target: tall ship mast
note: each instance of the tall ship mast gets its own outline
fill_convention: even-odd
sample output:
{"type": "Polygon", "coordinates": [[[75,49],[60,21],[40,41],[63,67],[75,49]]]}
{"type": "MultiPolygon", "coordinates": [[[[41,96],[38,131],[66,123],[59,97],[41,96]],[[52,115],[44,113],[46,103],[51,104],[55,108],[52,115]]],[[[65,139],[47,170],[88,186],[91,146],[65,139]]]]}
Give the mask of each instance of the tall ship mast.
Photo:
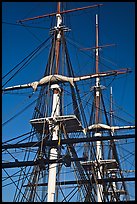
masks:
{"type": "MultiPolygon", "coordinates": [[[[53,12],[41,15],[40,13],[33,17],[19,19],[15,25],[21,26],[28,30],[31,28],[41,28],[37,22],[53,20],[49,30],[49,36],[34,50],[3,76],[2,96],[4,102],[10,106],[14,105],[13,102],[4,98],[10,96],[20,95],[24,97],[23,102],[19,104],[22,108],[18,113],[14,112],[12,117],[3,122],[2,151],[2,192],[3,190],[2,202],[6,201],[5,193],[10,189],[8,202],[118,202],[122,201],[126,202],[135,200],[135,147],[134,148],[135,131],[134,116],[131,116],[126,110],[124,112],[126,116],[122,115],[121,110],[123,110],[115,101],[115,97],[119,92],[112,86],[119,80],[127,78],[133,74],[133,68],[117,66],[117,70],[107,64],[111,62],[102,56],[103,50],[109,49],[110,51],[115,44],[110,42],[104,44],[100,42],[100,31],[101,11],[105,8],[105,3],[85,4],[80,8],[75,1],[76,8],[67,8],[68,3],[60,2],[53,2],[56,6],[53,12]],[[93,31],[94,43],[90,48],[91,42],[85,47],[73,42],[69,36],[72,31],[69,21],[70,17],[74,17],[79,14],[80,33],[86,36],[85,27],[88,26],[93,31]],[[39,61],[37,70],[25,72],[26,82],[21,75],[21,71],[28,66],[31,70],[32,66],[36,67],[33,61],[34,58],[38,58],[43,51],[44,55],[40,60],[46,59],[46,66],[44,66],[44,74],[41,74],[41,65],[39,61]],[[82,53],[85,65],[84,64],[77,66],[75,61],[79,56],[74,57],[74,51],[70,51],[71,46],[76,46],[77,50],[82,53]],[[18,84],[11,83],[13,78],[20,73],[20,80],[18,84]],[[84,21],[84,15],[89,16],[89,23],[84,21]],[[12,129],[17,131],[17,135],[12,135],[12,129]],[[25,131],[25,125],[28,125],[28,131],[25,131]],[[30,108],[30,109],[25,117],[25,111],[30,108]],[[5,129],[11,123],[10,128],[5,129]],[[26,100],[28,104],[24,106],[26,100]],[[11,122],[16,119],[15,123],[11,122]]],[[[33,37],[40,41],[40,37],[33,33],[33,37]]],[[[75,19],[72,23],[76,23],[75,19]]]]}

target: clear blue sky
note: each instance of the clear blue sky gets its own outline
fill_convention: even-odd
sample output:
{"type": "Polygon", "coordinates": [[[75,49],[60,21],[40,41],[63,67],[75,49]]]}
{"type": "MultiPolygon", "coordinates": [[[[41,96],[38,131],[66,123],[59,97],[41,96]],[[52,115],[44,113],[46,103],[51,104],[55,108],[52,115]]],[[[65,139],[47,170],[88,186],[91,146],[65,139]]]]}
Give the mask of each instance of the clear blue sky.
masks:
{"type": "MultiPolygon", "coordinates": [[[[104,61],[99,66],[100,71],[131,67],[132,73],[123,78],[115,81],[112,85],[116,85],[113,91],[114,99],[117,103],[120,106],[134,117],[135,111],[135,34],[135,2],[93,2],[95,3],[87,2],[69,2],[64,5],[65,9],[70,9],[99,3],[103,3],[103,6],[99,9],[91,9],[78,12],[74,14],[68,14],[69,17],[65,20],[65,25],[71,28],[71,33],[66,35],[71,37],[83,47],[95,47],[95,27],[94,23],[96,13],[99,13],[99,25],[100,29],[99,34],[99,41],[100,45],[107,44],[116,44],[115,47],[104,48],[101,52],[100,55],[116,64],[116,66],[111,66],[108,62],[104,61]]],[[[2,74],[3,76],[24,58],[49,36],[49,30],[52,18],[43,19],[33,22],[25,23],[28,25],[34,27],[41,27],[39,28],[27,28],[15,25],[17,20],[21,20],[25,18],[51,13],[56,11],[56,2],[2,2],[2,74]]],[[[43,75],[47,60],[48,48],[41,55],[19,74],[4,87],[9,86],[28,83],[40,79],[43,75]]],[[[30,130],[29,120],[31,119],[34,107],[32,107],[3,127],[3,135],[2,137],[3,141],[22,134],[30,130]]],[[[22,95],[4,94],[2,100],[2,119],[3,123],[13,116],[17,112],[25,107],[27,99],[22,95]]],[[[77,69],[78,64],[75,63],[76,57],[72,54],[72,63],[75,67],[74,70],[77,75],[82,75],[84,74],[93,73],[93,64],[92,59],[88,58],[82,54],[83,58],[79,58],[80,67],[77,69]],[[87,64],[87,60],[91,60],[91,62],[87,64]],[[84,66],[86,63],[86,69],[84,66]]],[[[8,201],[6,193],[3,194],[3,199],[8,201]]],[[[132,116],[129,120],[133,121],[132,116]]]]}

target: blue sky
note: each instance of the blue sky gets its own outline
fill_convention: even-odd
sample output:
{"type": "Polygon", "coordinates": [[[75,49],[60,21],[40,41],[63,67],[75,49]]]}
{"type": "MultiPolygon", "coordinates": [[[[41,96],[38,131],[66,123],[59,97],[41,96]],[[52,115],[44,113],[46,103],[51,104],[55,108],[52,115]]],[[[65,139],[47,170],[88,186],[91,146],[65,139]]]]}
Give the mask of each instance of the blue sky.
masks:
{"type": "MultiPolygon", "coordinates": [[[[129,118],[129,121],[134,121],[135,107],[135,2],[69,2],[64,5],[65,9],[70,9],[99,3],[103,3],[103,6],[99,9],[91,9],[83,11],[80,11],[74,14],[68,14],[69,17],[65,20],[65,25],[71,28],[71,32],[67,36],[74,39],[77,43],[83,47],[95,47],[95,14],[99,13],[99,41],[100,45],[107,44],[115,44],[117,46],[105,48],[99,54],[106,59],[116,64],[116,66],[110,65],[106,60],[98,66],[100,71],[104,71],[108,69],[131,68],[132,73],[118,80],[115,80],[112,85],[116,85],[113,89],[113,96],[118,105],[122,107],[127,112],[133,116],[129,118]]],[[[15,66],[49,36],[49,30],[52,18],[48,18],[26,23],[26,25],[34,27],[41,27],[39,28],[26,28],[12,24],[16,24],[16,21],[26,18],[51,13],[56,11],[56,2],[2,2],[2,74],[3,76],[15,66]]],[[[36,60],[13,79],[4,87],[9,86],[27,83],[40,79],[43,75],[47,60],[48,49],[46,49],[41,56],[38,56],[36,60]]],[[[26,122],[31,119],[34,107],[31,108],[15,119],[3,127],[3,141],[22,134],[30,130],[30,124],[26,122]]],[[[2,117],[3,123],[13,116],[15,112],[17,112],[27,105],[26,104],[27,98],[21,95],[4,94],[2,100],[2,117]]],[[[73,66],[76,75],[80,75],[92,73],[94,72],[94,61],[81,53],[79,59],[79,69],[76,60],[77,56],[74,56],[74,50],[71,57],[73,66]],[[87,63],[89,59],[91,62],[87,63]]],[[[69,49],[72,49],[71,45],[69,45],[69,49]]],[[[86,53],[90,55],[90,51],[86,53]]],[[[4,194],[3,199],[6,199],[4,194]]]]}
{"type": "MultiPolygon", "coordinates": [[[[134,92],[135,82],[135,32],[135,10],[133,2],[105,2],[100,9],[91,9],[68,14],[68,17],[65,22],[67,26],[71,28],[71,32],[66,35],[83,47],[95,47],[95,27],[94,23],[95,13],[99,14],[99,45],[108,44],[116,44],[116,46],[105,48],[99,52],[101,57],[102,57],[102,64],[99,65],[99,70],[102,71],[127,67],[131,68],[132,72],[131,74],[127,75],[121,79],[114,81],[115,88],[113,88],[113,93],[115,101],[118,101],[119,106],[124,106],[124,109],[129,113],[134,116],[135,109],[134,104],[135,96],[134,92]],[[103,60],[104,58],[112,62],[111,64],[103,60]],[[115,67],[112,63],[116,63],[115,67]],[[120,93],[116,93],[118,89],[120,93]]],[[[40,3],[36,2],[3,2],[2,6],[2,72],[3,76],[9,71],[46,39],[49,37],[49,30],[52,18],[48,18],[26,23],[29,26],[46,28],[47,29],[25,28],[20,26],[5,24],[7,23],[11,23],[15,24],[17,21],[25,18],[54,12],[56,9],[56,2],[44,2],[40,3]]],[[[47,60],[46,56],[48,53],[48,49],[45,49],[32,63],[8,83],[5,87],[15,85],[27,83],[40,79],[43,74],[47,60]]],[[[76,54],[72,54],[71,58],[74,69],[76,75],[81,75],[95,72],[94,71],[93,67],[95,67],[94,61],[82,53],[80,52],[79,59],[80,69],[76,63],[76,54]],[[86,63],[88,59],[89,63],[86,63]]],[[[16,96],[12,102],[12,95],[5,95],[3,98],[3,120],[6,121],[9,117],[11,112],[8,103],[9,99],[15,107],[14,103],[22,98],[22,96],[16,96]]],[[[85,6],[90,4],[90,2],[71,2],[64,5],[66,9],[68,9],[85,6]]],[[[72,47],[70,44],[69,46],[70,50],[72,47]]],[[[90,55],[89,51],[85,52],[90,55]]],[[[7,129],[5,125],[5,129],[7,129]]]]}

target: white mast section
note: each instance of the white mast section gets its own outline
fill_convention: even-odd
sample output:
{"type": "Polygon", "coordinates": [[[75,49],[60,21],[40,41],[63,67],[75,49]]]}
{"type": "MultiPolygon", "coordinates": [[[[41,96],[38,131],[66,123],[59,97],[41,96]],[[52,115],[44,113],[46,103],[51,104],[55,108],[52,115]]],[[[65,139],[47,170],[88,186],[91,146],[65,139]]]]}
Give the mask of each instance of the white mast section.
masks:
{"type": "MultiPolygon", "coordinates": [[[[55,200],[56,181],[56,177],[57,163],[54,163],[49,165],[49,169],[48,186],[48,191],[47,202],[54,202],[55,200]]],[[[51,89],[53,89],[53,99],[52,112],[51,117],[53,117],[53,118],[60,115],[60,96],[61,90],[59,86],[60,85],[55,84],[51,86],[51,89]]],[[[60,125],[55,125],[55,126],[51,131],[53,132],[52,136],[52,140],[58,140],[59,126],[60,125]]],[[[57,148],[51,148],[50,153],[50,160],[53,160],[58,158],[57,148]]]]}

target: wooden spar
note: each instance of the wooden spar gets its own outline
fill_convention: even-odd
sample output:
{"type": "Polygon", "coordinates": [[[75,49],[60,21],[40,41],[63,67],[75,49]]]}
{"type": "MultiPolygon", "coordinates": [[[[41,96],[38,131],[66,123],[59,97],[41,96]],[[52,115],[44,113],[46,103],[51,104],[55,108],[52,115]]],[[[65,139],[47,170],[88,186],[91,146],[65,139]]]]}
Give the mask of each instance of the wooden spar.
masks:
{"type": "MultiPolygon", "coordinates": [[[[98,183],[111,182],[116,181],[114,182],[129,181],[135,181],[135,177],[126,177],[122,178],[111,178],[97,179],[98,183]]],[[[60,181],[55,184],[58,185],[75,185],[88,184],[89,181],[87,180],[78,180],[76,181],[72,180],[72,181],[70,180],[68,181],[60,181]]],[[[31,184],[32,183],[22,186],[24,187],[39,186],[46,186],[49,184],[47,183],[31,184]]],[[[93,183],[95,183],[95,180],[93,179],[89,180],[93,183]]]]}
{"type": "MultiPolygon", "coordinates": [[[[108,140],[107,141],[111,140],[128,139],[133,139],[135,138],[135,134],[129,134],[127,135],[123,135],[109,136],[97,137],[99,136],[93,137],[89,137],[77,138],[61,139],[60,144],[60,145],[69,144],[89,142],[102,141],[108,140]]],[[[2,148],[3,150],[17,148],[26,148],[30,147],[32,148],[39,147],[41,143],[42,142],[26,142],[28,143],[12,144],[8,144],[2,145],[2,148]]],[[[55,141],[44,141],[44,145],[47,146],[57,146],[58,144],[58,140],[53,140],[55,141]]]]}
{"type": "MultiPolygon", "coordinates": [[[[91,8],[99,7],[103,5],[104,4],[99,4],[95,5],[87,6],[84,7],[72,9],[64,11],[60,11],[60,14],[70,13],[71,12],[78,11],[91,8]]],[[[40,16],[29,18],[22,20],[16,21],[19,22],[23,22],[27,21],[34,20],[47,17],[55,16],[58,12],[57,10],[57,12],[49,14],[47,14],[40,16]]]]}
{"type": "Polygon", "coordinates": [[[96,47],[86,48],[82,48],[79,50],[90,50],[94,49],[107,47],[111,46],[115,46],[117,44],[108,44],[100,46],[96,47]]]}
{"type": "MultiPolygon", "coordinates": [[[[51,164],[64,163],[65,163],[63,157],[59,159],[38,159],[35,161],[20,161],[10,162],[6,162],[2,164],[2,168],[13,168],[27,166],[33,166],[40,165],[38,166],[43,167],[43,165],[51,164]]],[[[70,160],[71,162],[76,161],[85,161],[85,158],[81,157],[82,158],[70,158],[70,160]]],[[[54,189],[53,190],[54,192],[54,189]]]]}

